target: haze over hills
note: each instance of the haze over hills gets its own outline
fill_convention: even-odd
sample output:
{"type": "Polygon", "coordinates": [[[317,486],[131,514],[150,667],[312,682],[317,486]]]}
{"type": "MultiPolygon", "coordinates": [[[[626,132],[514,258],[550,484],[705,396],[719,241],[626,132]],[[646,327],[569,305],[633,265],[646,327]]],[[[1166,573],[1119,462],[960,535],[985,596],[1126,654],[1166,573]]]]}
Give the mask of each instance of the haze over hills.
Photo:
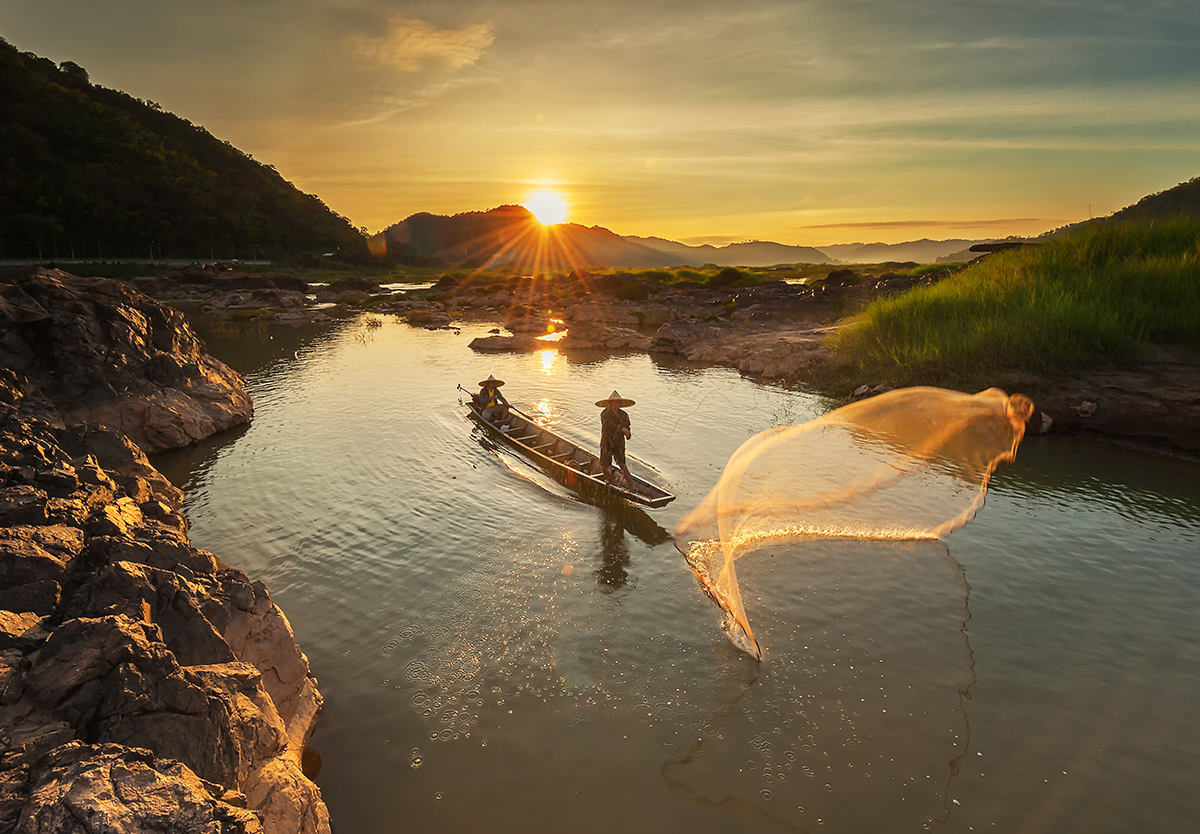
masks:
{"type": "Polygon", "coordinates": [[[877,263],[889,261],[927,263],[932,263],[953,253],[966,249],[975,244],[995,242],[995,237],[976,240],[961,239],[937,240],[924,239],[895,244],[873,243],[838,244],[820,247],[823,251],[845,263],[877,263]]]}
{"type": "Polygon", "coordinates": [[[83,67],[68,61],[58,65],[31,52],[22,53],[0,38],[0,257],[130,257],[249,258],[256,255],[277,258],[303,253],[336,252],[347,260],[368,257],[363,237],[347,219],[331,211],[318,197],[301,192],[274,170],[190,122],[122,92],[93,85],[83,67]]]}
{"type": "Polygon", "coordinates": [[[625,240],[637,243],[675,257],[675,264],[701,265],[712,264],[723,266],[766,266],[789,263],[834,263],[839,262],[827,253],[812,247],[789,245],[766,241],[748,241],[717,247],[710,245],[693,246],[657,237],[624,236],[625,240]]]}

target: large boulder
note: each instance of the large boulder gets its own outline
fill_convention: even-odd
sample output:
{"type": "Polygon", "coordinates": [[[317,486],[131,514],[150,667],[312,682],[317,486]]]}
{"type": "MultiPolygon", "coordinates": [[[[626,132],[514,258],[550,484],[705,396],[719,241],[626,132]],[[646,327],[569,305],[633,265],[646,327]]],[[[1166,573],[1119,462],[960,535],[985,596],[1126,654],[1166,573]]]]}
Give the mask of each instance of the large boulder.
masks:
{"type": "Polygon", "coordinates": [[[176,511],[182,495],[155,471],[138,448],[119,433],[90,426],[56,428],[23,412],[28,399],[14,376],[0,373],[0,831],[262,831],[266,834],[329,834],[329,819],[318,788],[303,773],[299,764],[322,701],[289,623],[263,586],[190,544],[187,521],[176,511]]]}
{"type": "Polygon", "coordinates": [[[287,747],[286,729],[261,683],[261,676],[251,665],[234,662],[182,668],[162,641],[158,627],[119,614],[105,617],[71,619],[53,632],[24,682],[34,703],[56,719],[67,722],[84,741],[152,748],[157,754],[180,760],[205,779],[230,789],[245,783],[250,774],[287,747]]]}
{"type": "Polygon", "coordinates": [[[631,307],[616,303],[598,303],[578,303],[563,312],[564,317],[572,326],[580,322],[595,322],[632,327],[638,326],[641,322],[631,307]]]}
{"type": "Polygon", "coordinates": [[[550,318],[544,315],[527,315],[507,321],[504,328],[515,334],[540,336],[552,331],[550,327],[550,318]]]}
{"type": "Polygon", "coordinates": [[[21,834],[91,834],[95,832],[119,834],[261,834],[263,827],[257,814],[212,795],[216,789],[179,761],[160,757],[145,749],[132,749],[110,744],[91,745],[74,742],[60,746],[34,765],[8,772],[9,777],[0,788],[0,827],[21,834]],[[19,807],[3,801],[14,793],[29,799],[19,807]]]}
{"type": "Polygon", "coordinates": [[[72,276],[58,270],[39,270],[15,282],[2,293],[9,309],[0,309],[0,364],[14,371],[57,409],[60,424],[96,423],[123,431],[147,454],[184,446],[251,419],[254,410],[240,375],[207,354],[181,313],[164,306],[120,281],[72,276]]]}
{"type": "Polygon", "coordinates": [[[563,347],[577,349],[593,349],[611,351],[645,351],[650,347],[651,338],[632,329],[608,325],[595,321],[581,320],[573,323],[561,341],[563,347]]]}
{"type": "Polygon", "coordinates": [[[697,319],[675,321],[662,325],[652,337],[650,349],[656,352],[676,354],[686,356],[701,344],[719,339],[728,331],[727,327],[697,319]]]}
{"type": "Polygon", "coordinates": [[[470,349],[482,352],[524,352],[544,349],[553,345],[534,337],[526,335],[513,335],[509,336],[497,335],[474,338],[468,345],[470,349]]]}

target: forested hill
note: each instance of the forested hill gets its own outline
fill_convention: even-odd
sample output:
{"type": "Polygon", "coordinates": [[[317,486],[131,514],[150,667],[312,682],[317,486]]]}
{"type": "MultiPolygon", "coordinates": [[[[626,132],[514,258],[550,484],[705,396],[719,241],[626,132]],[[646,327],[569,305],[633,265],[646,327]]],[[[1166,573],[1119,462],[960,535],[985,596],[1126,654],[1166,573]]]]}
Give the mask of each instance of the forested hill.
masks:
{"type": "Polygon", "coordinates": [[[369,257],[364,236],[315,196],[300,191],[274,170],[190,122],[122,92],[90,84],[86,70],[70,61],[60,65],[31,53],[22,53],[0,38],[0,257],[118,257],[273,258],[331,252],[351,261],[369,257]]]}
{"type": "Polygon", "coordinates": [[[1140,199],[1137,203],[1123,208],[1106,217],[1089,219],[1057,228],[1043,234],[1042,238],[1057,237],[1090,226],[1102,225],[1116,221],[1151,221],[1183,216],[1200,218],[1200,177],[1196,177],[1163,191],[1154,193],[1140,199]]]}
{"type": "Polygon", "coordinates": [[[1111,220],[1149,220],[1179,216],[1187,216],[1200,217],[1200,176],[1166,190],[1142,198],[1138,203],[1124,208],[1111,215],[1111,220]]]}

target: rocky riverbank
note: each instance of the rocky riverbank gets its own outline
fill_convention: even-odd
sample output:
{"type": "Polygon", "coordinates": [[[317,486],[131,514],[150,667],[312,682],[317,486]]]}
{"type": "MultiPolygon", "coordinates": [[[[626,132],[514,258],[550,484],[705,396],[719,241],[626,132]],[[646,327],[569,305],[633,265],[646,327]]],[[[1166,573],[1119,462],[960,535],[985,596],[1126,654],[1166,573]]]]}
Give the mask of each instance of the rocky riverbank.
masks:
{"type": "Polygon", "coordinates": [[[239,375],[207,354],[180,312],[152,301],[122,281],[75,277],[57,270],[39,270],[16,279],[0,291],[0,366],[20,375],[25,410],[60,426],[79,423],[102,424],[122,431],[148,454],[183,446],[250,420],[254,410],[239,375]]]}
{"type": "MultiPolygon", "coordinates": [[[[219,314],[300,323],[363,310],[399,316],[414,326],[445,329],[462,320],[494,321],[509,330],[473,340],[469,346],[476,351],[533,351],[548,347],[542,337],[554,331],[559,349],[611,352],[646,352],[680,357],[692,362],[732,367],[755,379],[812,386],[838,399],[880,389],[879,380],[860,378],[828,348],[828,339],[858,308],[875,299],[939,280],[937,272],[916,277],[889,272],[837,270],[811,286],[777,281],[747,287],[682,284],[662,285],[629,273],[595,274],[580,270],[552,281],[502,280],[480,273],[471,280],[445,282],[430,290],[392,296],[370,278],[351,278],[329,286],[312,285],[291,273],[245,273],[213,266],[184,268],[161,276],[134,279],[134,286],[170,303],[201,304],[219,314]],[[315,302],[337,305],[324,310],[312,309],[315,302]]],[[[1060,379],[1011,373],[990,383],[1032,395],[1040,405],[1031,432],[1088,434],[1191,454],[1200,453],[1200,359],[1183,354],[1148,357],[1133,367],[1099,368],[1060,379]]]]}
{"type": "MultiPolygon", "coordinates": [[[[869,396],[887,388],[875,380],[858,378],[853,369],[842,366],[827,341],[854,311],[871,300],[926,282],[888,274],[875,279],[839,280],[836,275],[814,288],[775,282],[744,290],[672,292],[637,300],[621,300],[595,290],[583,297],[558,298],[556,311],[522,308],[522,315],[508,322],[509,335],[498,333],[471,341],[470,347],[478,351],[544,350],[548,343],[537,338],[558,321],[560,348],[672,355],[697,363],[732,367],[753,378],[788,384],[806,384],[839,399],[869,396]]],[[[1006,373],[990,383],[1032,396],[1038,406],[1029,429],[1035,433],[1090,435],[1190,455],[1200,454],[1200,358],[1182,351],[1160,352],[1132,366],[1096,368],[1065,377],[1048,377],[1025,373],[1006,373]]],[[[492,309],[503,309],[506,298],[488,297],[492,309]]],[[[464,310],[478,309],[469,296],[464,310]]],[[[451,296],[446,303],[462,304],[464,300],[451,296]]]]}
{"type": "Polygon", "coordinates": [[[0,312],[0,627],[0,830],[23,832],[329,832],[329,819],[318,788],[301,771],[302,754],[322,699],[286,618],[263,585],[190,543],[180,492],[155,471],[132,436],[158,450],[187,443],[250,417],[250,403],[238,375],[207,355],[180,315],[115,282],[41,272],[5,287],[0,312]]]}

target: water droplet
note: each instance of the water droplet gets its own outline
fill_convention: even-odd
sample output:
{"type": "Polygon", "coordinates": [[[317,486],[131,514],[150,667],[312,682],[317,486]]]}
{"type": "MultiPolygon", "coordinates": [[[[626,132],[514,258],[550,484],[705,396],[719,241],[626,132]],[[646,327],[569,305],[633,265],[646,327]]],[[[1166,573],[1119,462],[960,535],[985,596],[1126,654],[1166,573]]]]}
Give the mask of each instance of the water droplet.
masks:
{"type": "Polygon", "coordinates": [[[806,810],[804,806],[800,805],[799,804],[796,808],[797,812],[802,815],[806,814],[806,810]]]}
{"type": "Polygon", "coordinates": [[[442,792],[438,792],[434,795],[436,800],[440,800],[444,797],[443,796],[442,792]]]}
{"type": "Polygon", "coordinates": [[[772,801],[773,795],[771,791],[767,789],[763,789],[760,793],[761,797],[766,801],[772,801]]]}
{"type": "Polygon", "coordinates": [[[831,792],[833,791],[833,787],[831,783],[826,783],[825,786],[826,791],[831,792]]]}
{"type": "Polygon", "coordinates": [[[419,768],[424,760],[419,756],[415,756],[411,762],[411,768],[415,769],[419,768]]]}

